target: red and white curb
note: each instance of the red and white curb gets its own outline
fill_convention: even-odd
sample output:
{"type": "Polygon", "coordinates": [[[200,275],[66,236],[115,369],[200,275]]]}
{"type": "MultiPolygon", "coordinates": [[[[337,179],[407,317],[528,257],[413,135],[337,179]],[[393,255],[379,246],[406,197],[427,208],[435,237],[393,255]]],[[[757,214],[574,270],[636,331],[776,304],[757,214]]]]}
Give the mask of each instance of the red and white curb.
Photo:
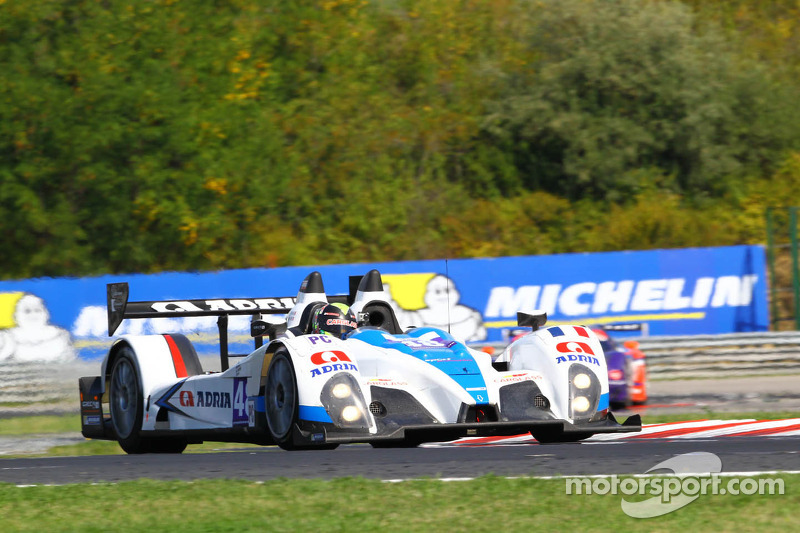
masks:
{"type": "MultiPolygon", "coordinates": [[[[760,420],[752,419],[730,420],[702,420],[644,425],[641,432],[631,433],[613,433],[595,435],[583,442],[590,442],[653,439],[697,439],[736,436],[800,436],[800,418],[782,420],[760,420]]],[[[491,437],[469,437],[446,443],[435,443],[423,444],[424,447],[457,446],[518,445],[539,444],[529,433],[513,436],[491,437]]]]}

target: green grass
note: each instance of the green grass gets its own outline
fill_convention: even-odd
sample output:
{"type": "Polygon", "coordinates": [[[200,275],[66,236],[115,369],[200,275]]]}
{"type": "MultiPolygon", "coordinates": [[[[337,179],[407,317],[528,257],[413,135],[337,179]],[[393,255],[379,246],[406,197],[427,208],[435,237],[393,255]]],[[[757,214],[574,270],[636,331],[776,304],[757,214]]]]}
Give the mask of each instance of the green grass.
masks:
{"type": "Polygon", "coordinates": [[[455,532],[574,531],[604,531],[615,530],[660,532],[705,530],[728,531],[794,531],[800,529],[800,476],[782,475],[785,485],[785,496],[701,496],[696,502],[664,516],[648,519],[631,519],[620,510],[621,495],[566,495],[565,480],[511,479],[488,476],[465,482],[443,482],[429,479],[390,484],[361,478],[342,478],[329,481],[277,479],[261,483],[230,480],[206,480],[190,482],[160,482],[148,480],[115,484],[18,487],[0,483],[0,510],[4,531],[141,531],[154,528],[159,531],[255,531],[284,532],[307,531],[455,532]]]}
{"type": "Polygon", "coordinates": [[[0,419],[0,436],[14,436],[31,434],[81,432],[81,424],[80,415],[75,414],[73,415],[50,415],[19,417],[0,419]]]}
{"type": "MultiPolygon", "coordinates": [[[[69,445],[56,446],[49,449],[46,454],[41,454],[48,456],[69,456],[108,455],[125,454],[116,441],[86,440],[87,441],[69,445]]],[[[207,442],[201,444],[189,445],[184,453],[206,453],[221,450],[231,450],[247,448],[260,448],[260,445],[241,443],[207,442]]],[[[26,454],[24,455],[16,455],[16,457],[32,457],[36,454],[26,454]]]]}

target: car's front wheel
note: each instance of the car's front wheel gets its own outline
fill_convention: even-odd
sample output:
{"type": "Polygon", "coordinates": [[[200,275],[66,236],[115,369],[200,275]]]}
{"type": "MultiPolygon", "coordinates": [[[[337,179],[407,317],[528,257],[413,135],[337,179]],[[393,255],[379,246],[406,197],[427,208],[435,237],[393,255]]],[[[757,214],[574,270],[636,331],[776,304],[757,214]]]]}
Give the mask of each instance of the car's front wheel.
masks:
{"type": "Polygon", "coordinates": [[[284,449],[294,449],[292,438],[293,427],[297,419],[298,411],[298,401],[297,382],[293,365],[285,349],[281,348],[276,352],[271,361],[267,375],[265,390],[265,406],[267,423],[270,434],[274,442],[284,449]]]}

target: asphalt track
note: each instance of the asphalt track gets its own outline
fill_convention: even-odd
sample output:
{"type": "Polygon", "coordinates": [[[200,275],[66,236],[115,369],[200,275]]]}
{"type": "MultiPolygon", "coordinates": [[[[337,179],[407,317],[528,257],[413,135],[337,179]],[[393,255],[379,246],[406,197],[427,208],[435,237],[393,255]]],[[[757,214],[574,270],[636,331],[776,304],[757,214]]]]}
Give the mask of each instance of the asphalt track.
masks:
{"type": "Polygon", "coordinates": [[[721,457],[723,473],[748,472],[800,471],[800,436],[756,436],[701,439],[657,438],[542,445],[534,442],[512,445],[460,446],[438,446],[409,449],[374,449],[367,445],[346,445],[330,451],[305,451],[289,452],[273,447],[196,454],[131,456],[127,455],[7,459],[0,462],[0,481],[19,485],[118,482],[137,479],[184,480],[223,478],[265,481],[282,477],[326,479],[351,476],[389,480],[403,480],[423,477],[442,478],[469,478],[491,474],[502,476],[542,476],[620,474],[642,474],[659,463],[676,455],[694,452],[711,452],[721,457]]]}
{"type": "MultiPolygon", "coordinates": [[[[581,443],[541,445],[528,436],[498,439],[465,439],[452,443],[430,444],[414,449],[374,449],[368,445],[345,445],[331,451],[286,452],[275,447],[235,449],[222,443],[216,453],[170,455],[4,458],[0,460],[0,481],[19,485],[118,482],[137,479],[184,480],[223,478],[263,481],[279,478],[331,478],[353,476],[391,480],[419,478],[468,478],[491,474],[502,476],[529,476],[641,474],[670,457],[691,452],[711,452],[721,457],[723,473],[746,472],[800,471],[800,418],[779,422],[741,421],[710,421],[701,423],[669,424],[646,428],[641,434],[598,436],[581,443]]],[[[653,383],[651,400],[647,406],[637,409],[646,421],[648,412],[672,412],[691,411],[694,421],[701,410],[782,410],[796,412],[800,409],[800,395],[796,392],[800,376],[771,378],[653,383]]],[[[9,443],[8,453],[32,450],[34,441],[50,441],[54,437],[42,435],[9,443]]],[[[76,435],[63,436],[67,443],[82,441],[82,436],[76,435]]]]}

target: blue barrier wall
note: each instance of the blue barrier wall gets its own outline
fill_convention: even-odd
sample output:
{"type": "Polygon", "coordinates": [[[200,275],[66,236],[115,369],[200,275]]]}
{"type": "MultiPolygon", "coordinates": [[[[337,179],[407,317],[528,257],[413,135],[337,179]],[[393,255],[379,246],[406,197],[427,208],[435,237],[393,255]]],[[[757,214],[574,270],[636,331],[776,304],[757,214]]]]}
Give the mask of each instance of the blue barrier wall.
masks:
{"type": "MultiPolygon", "coordinates": [[[[328,294],[346,294],[349,276],[362,275],[374,267],[380,270],[396,305],[399,321],[409,325],[449,325],[454,334],[471,341],[503,341],[514,331],[517,310],[547,310],[550,324],[573,323],[589,325],[625,322],[645,323],[650,335],[710,334],[767,330],[769,325],[764,249],[760,246],[726,247],[468,259],[337,265],[314,267],[261,268],[204,273],[166,273],[147,275],[106,276],[80,279],[41,279],[0,282],[0,363],[9,360],[63,360],[78,357],[85,359],[100,358],[110,343],[106,330],[105,285],[110,282],[129,281],[131,300],[285,297],[296,296],[301,280],[312,270],[320,270],[328,294]]],[[[192,335],[200,352],[216,350],[216,322],[213,318],[126,320],[118,333],[182,332],[192,335]]],[[[231,318],[232,350],[247,351],[250,346],[248,317],[231,318]]]]}

